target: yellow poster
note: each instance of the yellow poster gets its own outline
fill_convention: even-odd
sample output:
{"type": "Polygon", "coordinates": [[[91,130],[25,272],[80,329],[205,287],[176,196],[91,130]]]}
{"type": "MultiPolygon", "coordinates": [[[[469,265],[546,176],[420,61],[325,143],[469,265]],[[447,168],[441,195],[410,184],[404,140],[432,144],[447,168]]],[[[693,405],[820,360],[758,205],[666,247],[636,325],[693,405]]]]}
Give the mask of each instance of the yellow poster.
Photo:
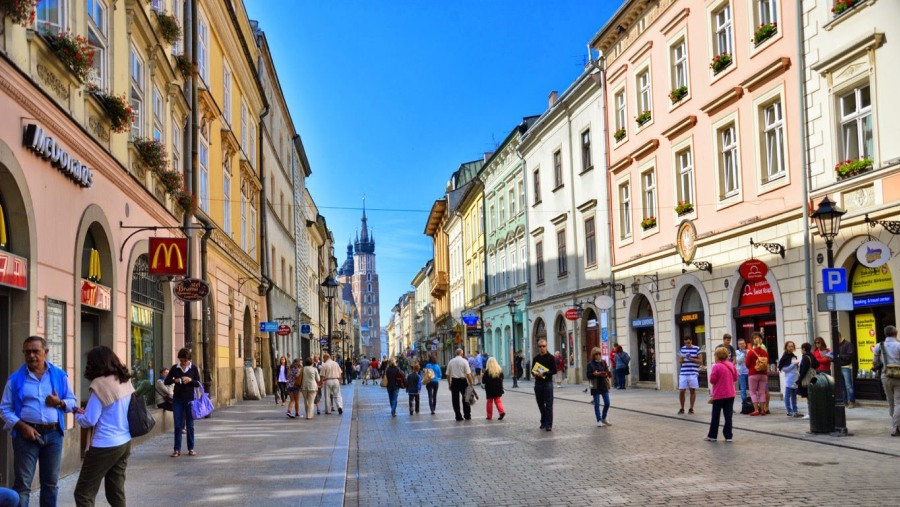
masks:
{"type": "Polygon", "coordinates": [[[858,365],[858,370],[871,370],[873,361],[873,350],[876,343],[876,322],[873,314],[868,313],[866,314],[857,314],[855,318],[858,365]]]}
{"type": "Polygon", "coordinates": [[[882,291],[893,291],[893,286],[891,273],[887,265],[875,268],[870,268],[860,265],[858,265],[853,274],[851,285],[851,292],[855,293],[862,293],[882,291]]]}

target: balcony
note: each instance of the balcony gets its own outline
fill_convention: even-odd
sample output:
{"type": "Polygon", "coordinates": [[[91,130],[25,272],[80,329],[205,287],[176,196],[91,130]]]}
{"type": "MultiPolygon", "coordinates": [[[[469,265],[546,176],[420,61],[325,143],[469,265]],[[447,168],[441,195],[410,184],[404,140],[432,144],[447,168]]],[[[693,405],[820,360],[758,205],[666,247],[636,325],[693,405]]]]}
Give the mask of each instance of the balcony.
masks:
{"type": "Polygon", "coordinates": [[[442,271],[436,271],[431,284],[432,287],[431,292],[431,296],[435,298],[440,298],[446,295],[449,289],[449,273],[442,271]]]}

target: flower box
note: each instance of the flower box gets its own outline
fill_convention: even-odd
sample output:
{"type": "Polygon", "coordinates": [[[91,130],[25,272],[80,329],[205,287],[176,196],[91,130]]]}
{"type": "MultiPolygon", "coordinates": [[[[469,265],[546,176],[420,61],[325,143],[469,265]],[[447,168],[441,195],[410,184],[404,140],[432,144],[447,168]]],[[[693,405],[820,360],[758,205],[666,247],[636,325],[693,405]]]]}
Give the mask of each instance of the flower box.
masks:
{"type": "Polygon", "coordinates": [[[118,133],[122,133],[126,132],[130,129],[133,119],[133,112],[129,102],[125,96],[117,96],[110,93],[106,90],[99,89],[96,85],[90,84],[87,89],[100,103],[106,112],[111,124],[111,131],[118,133]]]}
{"type": "Polygon", "coordinates": [[[161,142],[141,137],[133,140],[132,142],[142,163],[149,169],[158,174],[160,174],[167,170],[168,163],[167,159],[167,155],[165,147],[161,142]]]}
{"type": "Polygon", "coordinates": [[[834,6],[831,9],[835,17],[837,17],[854,6],[857,0],[835,0],[834,6]]]}
{"type": "Polygon", "coordinates": [[[679,102],[688,94],[688,90],[687,86],[681,86],[674,89],[670,92],[669,97],[673,105],[679,102]]]}
{"type": "Polygon", "coordinates": [[[640,126],[646,123],[651,120],[652,116],[651,111],[647,110],[639,114],[635,119],[638,126],[640,126]]]}
{"type": "Polygon", "coordinates": [[[755,31],[753,41],[756,46],[758,46],[776,34],[778,30],[777,26],[777,22],[772,22],[774,23],[769,23],[760,25],[755,31]]]}
{"type": "Polygon", "coordinates": [[[846,160],[835,165],[835,171],[838,179],[846,179],[867,171],[871,169],[873,165],[872,159],[868,158],[863,158],[856,160],[846,160]]]}
{"type": "Polygon", "coordinates": [[[686,201],[679,201],[675,208],[675,211],[679,217],[680,216],[690,213],[694,211],[694,204],[690,202],[686,201]]]}
{"type": "Polygon", "coordinates": [[[652,216],[647,218],[646,218],[640,222],[640,226],[641,226],[643,230],[647,230],[653,228],[657,226],[657,221],[656,217],[652,216]]]}
{"type": "Polygon", "coordinates": [[[709,67],[713,70],[714,74],[717,74],[732,64],[733,60],[732,56],[727,53],[722,53],[722,54],[715,56],[712,60],[709,67]]]}
{"type": "Polygon", "coordinates": [[[184,182],[182,174],[176,170],[166,170],[158,174],[161,183],[168,193],[177,196],[180,190],[184,188],[184,182]]]}
{"type": "Polygon", "coordinates": [[[84,83],[92,69],[93,64],[94,50],[86,37],[74,34],[69,31],[53,35],[45,32],[44,37],[51,49],[61,61],[64,64],[70,69],[80,83],[84,83]]]}
{"type": "Polygon", "coordinates": [[[613,135],[615,140],[618,142],[625,138],[626,134],[626,129],[624,128],[619,128],[619,129],[615,131],[613,135]]]}
{"type": "Polygon", "coordinates": [[[34,23],[35,17],[35,7],[39,0],[0,0],[0,12],[4,17],[8,17],[13,24],[20,24],[25,27],[29,27],[34,23]]]}
{"type": "Polygon", "coordinates": [[[183,33],[176,17],[164,11],[156,12],[158,20],[159,34],[161,38],[171,45],[174,45],[183,33]]]}
{"type": "Polygon", "coordinates": [[[193,61],[192,63],[191,58],[184,53],[175,56],[175,64],[176,68],[185,80],[189,78],[194,70],[193,61]]]}
{"type": "Polygon", "coordinates": [[[174,197],[177,204],[186,214],[193,214],[197,208],[197,198],[189,192],[184,186],[174,197]]]}

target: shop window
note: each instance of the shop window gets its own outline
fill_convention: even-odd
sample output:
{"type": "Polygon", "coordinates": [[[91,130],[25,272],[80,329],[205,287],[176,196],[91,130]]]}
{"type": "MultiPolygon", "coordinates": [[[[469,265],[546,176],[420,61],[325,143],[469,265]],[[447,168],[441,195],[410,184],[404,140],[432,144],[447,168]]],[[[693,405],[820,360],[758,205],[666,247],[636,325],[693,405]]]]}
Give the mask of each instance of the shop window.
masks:
{"type": "Polygon", "coordinates": [[[534,334],[534,342],[536,343],[541,340],[547,340],[547,333],[546,326],[543,319],[538,318],[535,323],[534,334]]]}
{"type": "Polygon", "coordinates": [[[135,263],[132,279],[130,318],[130,343],[132,384],[138,394],[143,397],[148,406],[156,406],[154,383],[159,374],[159,368],[163,366],[163,317],[165,310],[164,292],[161,284],[156,278],[148,274],[148,259],[146,254],[138,257],[135,263]]]}

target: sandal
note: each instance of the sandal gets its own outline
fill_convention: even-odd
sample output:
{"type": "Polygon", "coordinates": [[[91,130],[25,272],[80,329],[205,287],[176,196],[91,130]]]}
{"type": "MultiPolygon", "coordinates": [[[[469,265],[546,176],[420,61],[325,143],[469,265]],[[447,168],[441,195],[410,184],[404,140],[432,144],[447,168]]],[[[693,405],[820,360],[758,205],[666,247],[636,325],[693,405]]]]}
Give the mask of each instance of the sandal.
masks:
{"type": "Polygon", "coordinates": [[[197,456],[197,455],[196,451],[192,450],[189,450],[188,455],[191,456],[197,456]]]}
{"type": "Polygon", "coordinates": [[[180,452],[178,451],[174,451],[171,455],[172,458],[176,458],[180,456],[180,452]]]}

